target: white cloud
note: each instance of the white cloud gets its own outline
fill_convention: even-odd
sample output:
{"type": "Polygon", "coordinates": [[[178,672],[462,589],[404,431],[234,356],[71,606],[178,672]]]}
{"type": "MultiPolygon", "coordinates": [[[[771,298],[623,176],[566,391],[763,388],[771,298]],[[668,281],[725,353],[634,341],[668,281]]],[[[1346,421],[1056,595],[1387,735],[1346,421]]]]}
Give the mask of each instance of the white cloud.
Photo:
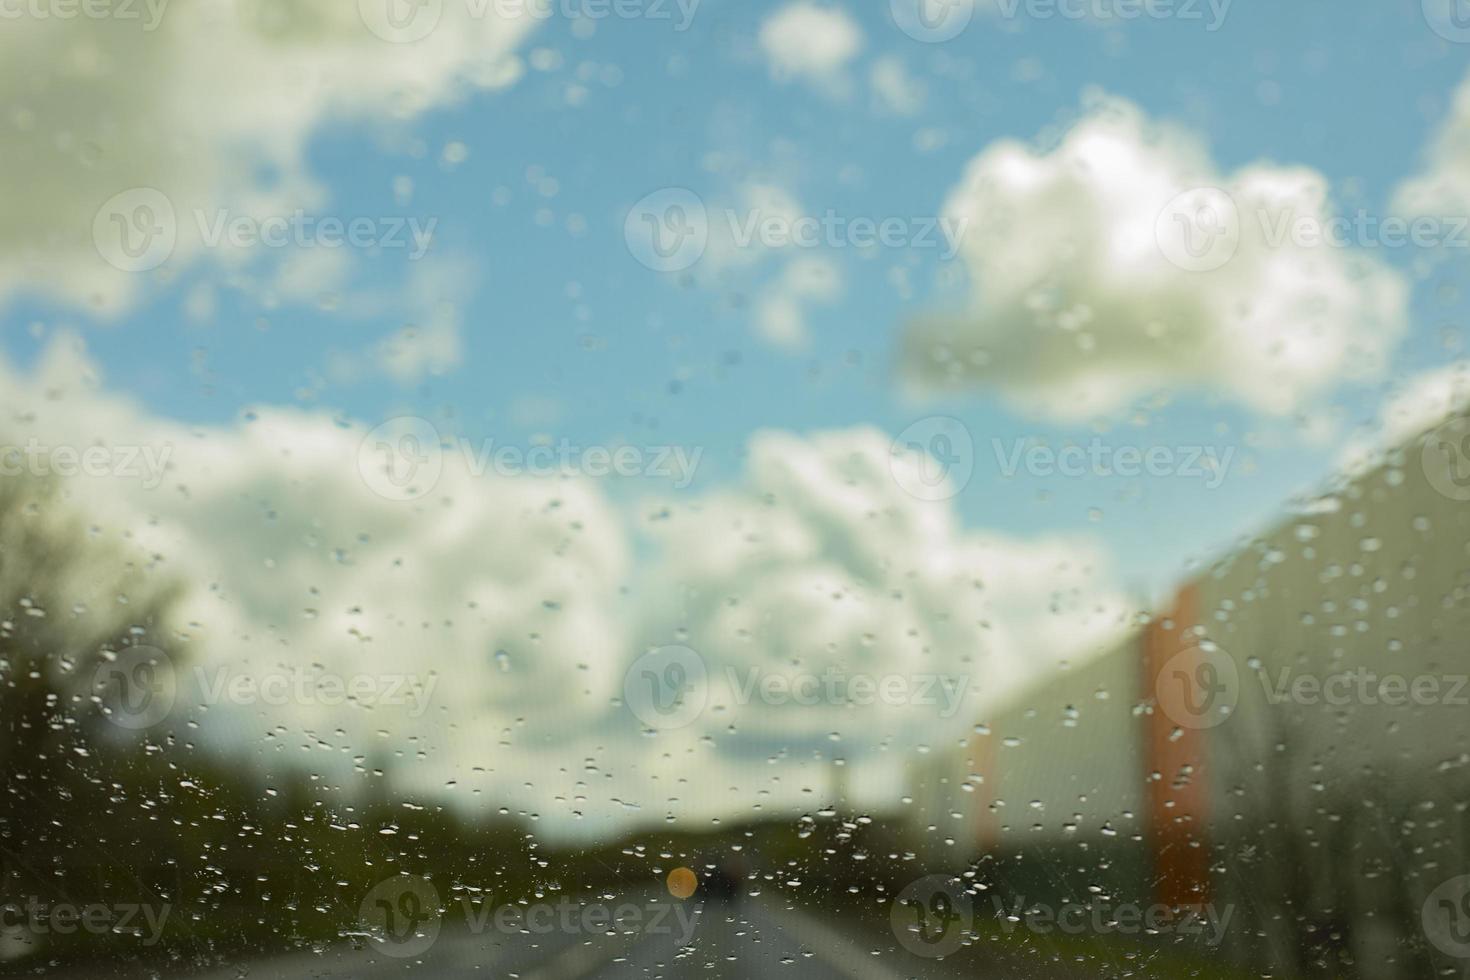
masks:
{"type": "Polygon", "coordinates": [[[1420,173],[1401,183],[1395,191],[1392,208],[1402,216],[1462,217],[1470,214],[1470,77],[1456,89],[1450,113],[1432,138],[1426,156],[1426,166],[1420,173]]]}
{"type": "Polygon", "coordinates": [[[760,230],[765,222],[786,230],[793,227],[807,212],[791,190],[771,180],[751,180],[740,185],[733,196],[733,202],[717,205],[709,210],[709,240],[697,270],[715,276],[757,265],[784,249],[796,247],[789,242],[779,245],[771,244],[760,230]]]}
{"type": "Polygon", "coordinates": [[[813,304],[831,304],[841,297],[844,287],[841,267],[831,259],[819,256],[805,256],[792,260],[777,280],[763,291],[756,305],[756,323],[761,336],[775,346],[788,349],[798,349],[806,346],[810,339],[806,316],[807,308],[813,304]]]}
{"type": "Polygon", "coordinates": [[[1125,602],[1113,589],[1106,560],[1089,542],[1059,537],[1033,540],[963,529],[948,504],[921,501],[903,490],[893,468],[919,466],[919,459],[891,454],[891,438],[870,427],[809,436],[763,431],[750,440],[745,481],[688,503],[668,499],[645,510],[661,516],[647,528],[660,546],[661,559],[647,589],[652,613],[642,635],[650,642],[674,635],[703,657],[709,668],[712,710],[705,717],[712,734],[731,724],[768,740],[787,740],[792,752],[841,731],[850,753],[871,753],[880,746],[938,737],[948,728],[968,726],[986,709],[1063,660],[1093,653],[1126,626],[1125,602]],[[948,718],[937,705],[909,703],[858,711],[841,705],[750,702],[741,706],[739,691],[751,668],[764,675],[916,678],[936,674],[964,679],[963,699],[948,718]]]}
{"type": "Polygon", "coordinates": [[[168,452],[162,484],[106,477],[63,479],[63,490],[99,535],[129,540],[150,557],[151,574],[186,586],[170,626],[205,678],[286,675],[300,669],[338,677],[407,675],[432,688],[424,705],[199,705],[197,689],[184,704],[208,743],[255,749],[261,766],[300,765],[325,773],[401,751],[394,775],[406,794],[492,792],[498,804],[539,811],[551,825],[573,823],[573,809],[598,822],[729,813],[731,792],[775,809],[809,806],[826,773],[810,767],[811,750],[839,732],[838,755],[873,760],[868,776],[903,766],[908,748],[970,724],[990,705],[1064,659],[1093,653],[1127,623],[1102,555],[1087,540],[1017,538],[962,528],[949,504],[919,501],[900,488],[919,459],[890,454],[890,438],[869,428],[812,435],[766,432],[753,437],[740,484],[624,510],[593,480],[475,475],[461,453],[447,452],[437,488],[413,502],[378,497],[358,471],[365,427],[321,413],[264,407],[236,425],[189,427],[158,417],[101,386],[79,342],[63,338],[27,373],[0,360],[0,444],[140,446],[168,452]],[[941,691],[911,686],[912,703],[855,708],[734,702],[728,680],[753,667],[769,672],[964,678],[947,716],[941,691]],[[706,659],[714,686],[711,709],[688,727],[650,737],[621,700],[625,671],[644,648],[685,643],[706,659]]]}
{"type": "Polygon", "coordinates": [[[798,0],[783,7],[765,19],[760,28],[759,41],[773,76],[781,81],[798,80],[806,81],[831,94],[840,94],[846,85],[845,73],[848,65],[864,47],[864,37],[861,28],[843,9],[802,0],[798,0]]]}
{"type": "Polygon", "coordinates": [[[910,75],[903,61],[896,56],[886,55],[874,60],[870,72],[870,84],[879,107],[885,111],[900,115],[913,115],[923,107],[927,94],[924,84],[910,75]]]}
{"type": "MultiPolygon", "coordinates": [[[[438,28],[413,44],[390,43],[368,30],[356,4],[331,0],[174,0],[149,31],[146,18],[12,18],[0,34],[0,102],[6,106],[7,136],[0,158],[0,298],[24,287],[105,313],[124,307],[150,277],[167,277],[200,253],[205,244],[195,213],[270,216],[323,207],[328,198],[303,161],[308,138],[326,119],[401,120],[454,99],[470,87],[500,87],[516,77],[512,52],[534,20],[473,16],[464,4],[445,4],[438,28]],[[139,186],[161,191],[174,213],[177,242],[168,261],[153,272],[123,272],[104,261],[94,240],[94,218],[113,196],[139,186]]],[[[117,218],[151,228],[167,222],[165,214],[135,212],[127,199],[117,218]]],[[[215,248],[216,258],[238,266],[260,251],[215,248]]],[[[111,215],[104,215],[98,233],[122,240],[111,215]]]]}
{"type": "Polygon", "coordinates": [[[1023,410],[1069,421],[1115,411],[1153,390],[1198,387],[1266,413],[1289,413],[1347,378],[1375,378],[1406,326],[1406,284],[1400,275],[1366,253],[1276,238],[1283,217],[1325,227],[1332,215],[1326,178],[1312,169],[1256,163],[1229,174],[1220,173],[1198,138],[1180,127],[1149,121],[1137,107],[1122,99],[1091,95],[1081,118],[1052,150],[1038,150],[1011,139],[995,143],[975,158],[944,206],[945,216],[960,233],[959,254],[973,286],[968,310],[921,318],[903,332],[902,368],[918,390],[990,385],[1023,410]],[[1220,187],[1230,196],[1189,194],[1181,208],[1179,194],[1220,187]]]}
{"type": "Polygon", "coordinates": [[[719,289],[751,289],[764,266],[785,256],[783,271],[758,288],[752,310],[753,324],[759,337],[779,348],[798,351],[809,342],[807,311],[814,304],[832,304],[843,295],[845,284],[841,265],[834,259],[798,244],[791,232],[808,214],[792,191],[773,180],[751,180],[740,186],[731,203],[709,209],[709,241],[697,269],[705,285],[719,289]],[[762,232],[767,225],[780,230],[769,237],[762,232]]]}
{"type": "Polygon", "coordinates": [[[1426,371],[1405,379],[1382,405],[1376,425],[1372,430],[1353,439],[1346,445],[1338,461],[1340,470],[1352,474],[1371,467],[1382,461],[1384,453],[1404,447],[1413,439],[1454,415],[1470,410],[1470,362],[1462,361],[1426,371]]]}
{"type": "Polygon", "coordinates": [[[591,481],[475,476],[462,453],[447,452],[437,489],[417,502],[387,499],[375,493],[358,469],[365,431],[322,413],[263,408],[237,426],[191,428],[157,417],[99,387],[78,342],[57,341],[29,377],[0,362],[1,443],[13,445],[140,447],[170,465],[163,483],[106,476],[65,478],[64,488],[81,513],[104,534],[129,538],[153,558],[154,573],[187,585],[172,625],[193,663],[237,677],[279,676],[307,668],[341,677],[412,678],[433,690],[428,702],[364,706],[221,704],[202,711],[209,736],[226,741],[277,726],[322,750],[313,765],[330,766],[383,746],[432,752],[434,765],[465,769],[485,761],[478,748],[455,758],[454,745],[485,747],[510,738],[572,737],[604,712],[622,685],[618,591],[629,570],[628,540],[621,519],[591,481]]]}
{"type": "Polygon", "coordinates": [[[333,382],[349,384],[384,376],[403,388],[412,388],[427,378],[446,374],[462,364],[463,346],[461,332],[464,306],[473,297],[480,273],[478,266],[466,257],[433,255],[414,264],[404,289],[388,291],[355,291],[350,306],[353,315],[363,317],[387,312],[408,322],[363,351],[335,351],[328,357],[327,374],[333,382]]]}

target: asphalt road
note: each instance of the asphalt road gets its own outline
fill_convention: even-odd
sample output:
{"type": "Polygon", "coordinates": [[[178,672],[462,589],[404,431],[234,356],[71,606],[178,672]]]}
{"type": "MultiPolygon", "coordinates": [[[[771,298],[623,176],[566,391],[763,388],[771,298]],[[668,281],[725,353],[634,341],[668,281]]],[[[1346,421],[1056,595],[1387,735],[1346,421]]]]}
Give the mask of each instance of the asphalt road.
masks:
{"type": "Polygon", "coordinates": [[[519,980],[579,980],[583,978],[728,978],[799,977],[803,980],[896,980],[903,977],[960,975],[934,972],[935,962],[905,953],[887,932],[866,943],[861,930],[839,931],[811,915],[765,899],[667,899],[638,901],[643,927],[625,932],[560,927],[529,935],[503,932],[491,924],[473,922],[442,930],[427,949],[412,956],[390,954],[383,943],[368,939],[317,953],[293,954],[191,976],[190,980],[313,980],[329,978],[368,980],[410,976],[442,978],[510,977],[519,980]]]}
{"type": "MultiPolygon", "coordinates": [[[[641,980],[768,978],[811,980],[889,980],[994,977],[1009,980],[1060,980],[1121,975],[1119,970],[1086,969],[1074,959],[1009,954],[1003,963],[992,950],[970,946],[943,958],[919,955],[904,946],[882,915],[863,921],[834,911],[795,908],[780,894],[732,899],[694,897],[681,901],[661,892],[542,904],[529,918],[504,920],[465,904],[438,906],[446,910],[437,921],[399,928],[396,935],[369,929],[317,950],[237,960],[205,970],[47,969],[33,960],[13,962],[0,976],[48,977],[63,980],[215,980],[385,980],[389,978],[510,978],[514,980],[581,980],[585,978],[637,978],[641,980]]],[[[1135,960],[1126,972],[1148,977],[1135,960]]]]}

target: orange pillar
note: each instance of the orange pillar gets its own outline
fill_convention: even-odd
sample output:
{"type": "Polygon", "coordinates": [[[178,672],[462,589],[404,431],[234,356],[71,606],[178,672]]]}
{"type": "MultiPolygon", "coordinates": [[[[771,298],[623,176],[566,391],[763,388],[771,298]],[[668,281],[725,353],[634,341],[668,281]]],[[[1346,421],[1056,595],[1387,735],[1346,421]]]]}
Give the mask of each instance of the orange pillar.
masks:
{"type": "MultiPolygon", "coordinates": [[[[1161,674],[1169,664],[1169,683],[1197,683],[1200,656],[1196,626],[1199,621],[1197,584],[1191,582],[1180,590],[1173,609],[1164,617],[1156,617],[1140,640],[1144,698],[1154,709],[1145,715],[1144,750],[1146,785],[1146,835],[1153,861],[1155,901],[1168,906],[1204,906],[1210,899],[1208,828],[1210,816],[1207,753],[1208,727],[1178,723],[1158,704],[1161,674]]],[[[1202,699],[1207,693],[1195,689],[1190,694],[1202,699]]]]}

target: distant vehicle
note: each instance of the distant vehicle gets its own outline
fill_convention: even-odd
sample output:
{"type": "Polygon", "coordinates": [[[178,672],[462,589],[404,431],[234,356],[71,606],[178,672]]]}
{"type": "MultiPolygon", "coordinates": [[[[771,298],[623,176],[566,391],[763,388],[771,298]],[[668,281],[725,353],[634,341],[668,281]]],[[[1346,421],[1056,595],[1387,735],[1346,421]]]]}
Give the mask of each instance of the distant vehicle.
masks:
{"type": "Polygon", "coordinates": [[[714,863],[714,868],[706,873],[702,888],[709,897],[730,901],[737,901],[746,890],[746,880],[749,874],[748,863],[738,855],[730,855],[714,863]]]}

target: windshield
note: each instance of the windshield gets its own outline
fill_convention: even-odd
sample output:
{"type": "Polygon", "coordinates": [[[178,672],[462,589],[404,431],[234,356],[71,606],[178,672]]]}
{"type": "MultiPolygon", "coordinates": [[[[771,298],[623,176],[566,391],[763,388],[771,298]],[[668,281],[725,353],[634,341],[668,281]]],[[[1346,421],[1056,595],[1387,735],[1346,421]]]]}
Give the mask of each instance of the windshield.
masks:
{"type": "Polygon", "coordinates": [[[463,976],[1402,978],[1470,976],[1470,298],[1470,7],[1462,0],[1342,4],[1169,0],[0,0],[0,976],[169,978],[463,976]]]}

